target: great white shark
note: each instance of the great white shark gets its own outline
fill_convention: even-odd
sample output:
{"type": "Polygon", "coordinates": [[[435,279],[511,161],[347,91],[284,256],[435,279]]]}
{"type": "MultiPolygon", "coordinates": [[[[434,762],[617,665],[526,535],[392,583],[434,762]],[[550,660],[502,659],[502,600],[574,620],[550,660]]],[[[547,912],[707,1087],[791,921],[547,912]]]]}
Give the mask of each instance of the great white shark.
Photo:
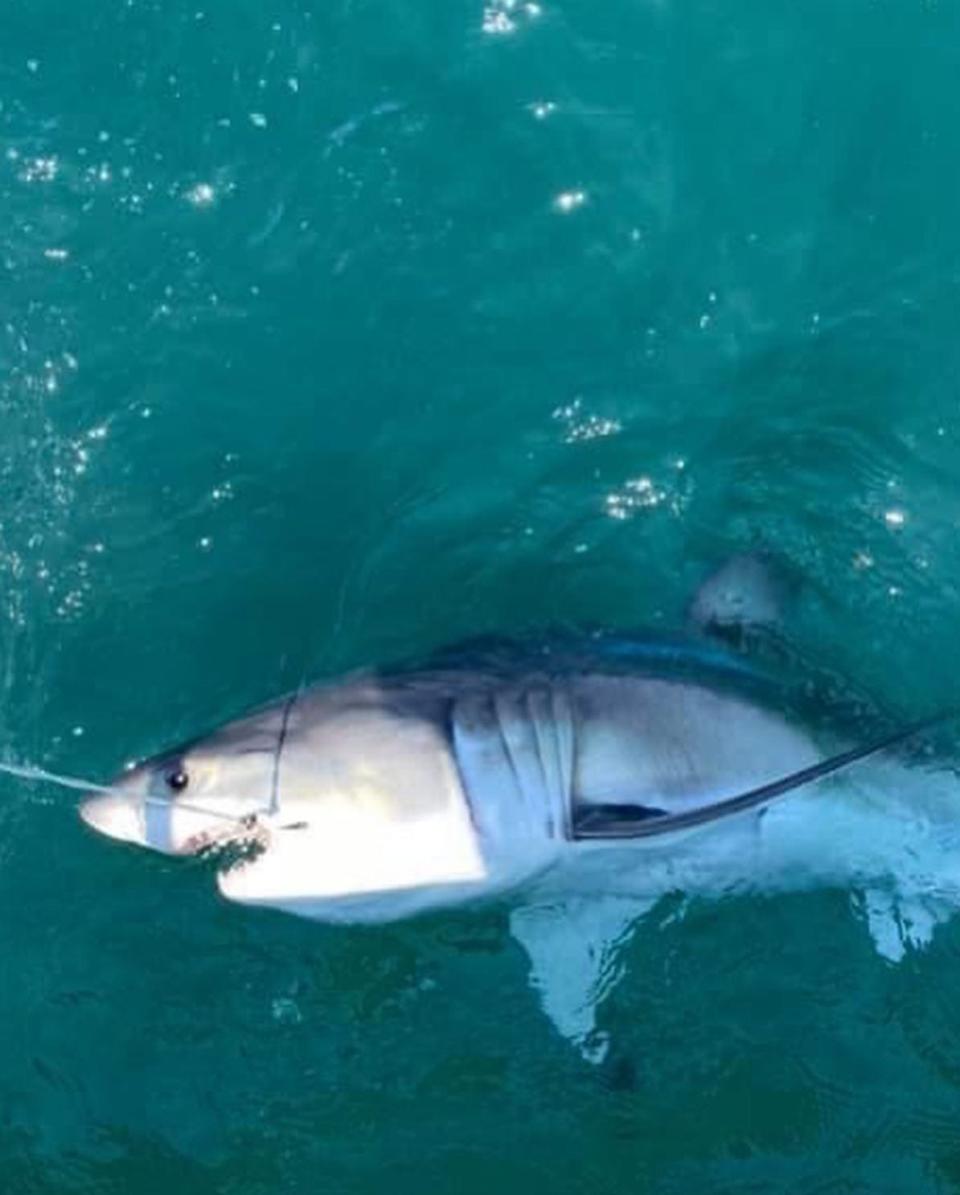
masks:
{"type": "Polygon", "coordinates": [[[607,1043],[596,1027],[596,1005],[621,975],[620,954],[633,929],[665,895],[716,896],[735,891],[774,892],[833,885],[852,892],[879,953],[893,961],[929,942],[936,926],[960,906],[960,784],[947,753],[931,751],[916,727],[892,728],[875,708],[812,683],[785,682],[761,660],[778,644],[783,588],[764,558],[747,554],[729,562],[705,582],[691,604],[684,636],[599,632],[558,635],[536,642],[487,641],[441,652],[422,665],[367,671],[299,691],[188,744],[133,767],[81,805],[83,820],[105,835],[172,855],[190,855],[230,842],[251,848],[218,871],[219,890],[229,900],[330,922],[379,922],[498,895],[509,902],[511,931],[529,956],[531,983],[554,1026],[591,1060],[602,1058],[607,1043]]]}

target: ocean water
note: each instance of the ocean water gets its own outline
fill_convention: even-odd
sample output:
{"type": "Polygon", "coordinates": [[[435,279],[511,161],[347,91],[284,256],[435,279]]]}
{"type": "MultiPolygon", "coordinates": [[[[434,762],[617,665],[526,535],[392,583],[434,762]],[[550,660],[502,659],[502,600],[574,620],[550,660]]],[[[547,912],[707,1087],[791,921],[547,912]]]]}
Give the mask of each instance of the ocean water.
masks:
{"type": "MultiPolygon", "coordinates": [[[[0,721],[3,756],[102,779],[120,767],[315,676],[415,654],[465,635],[578,624],[675,626],[702,571],[728,553],[760,542],[775,548],[805,581],[792,632],[801,646],[913,718],[957,699],[960,556],[960,11],[943,1],[430,0],[117,0],[113,3],[8,0],[0,14],[0,721]]],[[[0,1184],[4,1195],[258,1195],[389,1192],[922,1193],[960,1190],[960,922],[895,968],[877,957],[845,891],[693,905],[681,920],[658,915],[630,943],[624,981],[599,1010],[615,1048],[607,1066],[586,1065],[541,1016],[501,906],[376,929],[334,929],[223,905],[204,866],[149,857],[90,836],[75,817],[74,794],[7,779],[0,786],[0,1184]]]]}

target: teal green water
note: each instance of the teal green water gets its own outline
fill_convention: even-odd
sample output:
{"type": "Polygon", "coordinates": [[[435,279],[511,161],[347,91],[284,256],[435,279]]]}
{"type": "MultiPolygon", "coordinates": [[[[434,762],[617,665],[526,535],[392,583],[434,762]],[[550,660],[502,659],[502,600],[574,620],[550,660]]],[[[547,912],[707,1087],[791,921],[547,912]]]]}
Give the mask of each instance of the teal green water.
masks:
{"type": "MultiPolygon", "coordinates": [[[[955,698],[960,557],[960,13],[937,0],[721,4],[704,0],[541,0],[541,6],[465,0],[190,1],[82,4],[33,0],[0,13],[0,727],[7,756],[97,777],[312,677],[415,653],[465,634],[580,622],[671,625],[707,564],[757,540],[773,544],[809,581],[795,635],[812,651],[914,717],[955,698]]],[[[643,926],[628,951],[626,979],[599,1012],[616,1046],[613,1066],[587,1067],[542,1018],[499,907],[362,932],[327,928],[220,904],[204,868],[124,851],[83,831],[69,794],[6,780],[0,791],[0,1182],[4,1195],[439,1192],[937,1192],[960,1188],[960,923],[895,969],[877,958],[845,892],[693,905],[684,919],[643,926]]]]}

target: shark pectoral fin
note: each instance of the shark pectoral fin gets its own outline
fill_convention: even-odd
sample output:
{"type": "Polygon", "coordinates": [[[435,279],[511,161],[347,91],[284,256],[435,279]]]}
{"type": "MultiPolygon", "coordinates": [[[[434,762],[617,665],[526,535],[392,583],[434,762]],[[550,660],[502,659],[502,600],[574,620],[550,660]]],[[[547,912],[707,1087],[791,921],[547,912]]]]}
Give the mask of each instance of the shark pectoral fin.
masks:
{"type": "Polygon", "coordinates": [[[868,890],[853,897],[855,909],[864,919],[877,953],[890,962],[899,963],[910,950],[921,950],[929,946],[936,926],[949,918],[949,910],[933,898],[897,896],[885,890],[868,890]]]}
{"type": "Polygon", "coordinates": [[[574,1045],[585,1059],[596,1064],[603,1060],[609,1044],[606,1035],[596,1031],[596,1007],[612,989],[622,975],[621,954],[634,926],[656,901],[608,897],[578,897],[547,904],[522,906],[511,912],[510,930],[530,958],[530,980],[539,997],[541,1006],[560,1034],[574,1045]]]}
{"type": "Polygon", "coordinates": [[[790,581],[767,553],[756,551],[736,555],[707,577],[693,597],[688,612],[689,621],[700,631],[729,637],[730,632],[776,627],[781,623],[792,589],[790,581]]]}

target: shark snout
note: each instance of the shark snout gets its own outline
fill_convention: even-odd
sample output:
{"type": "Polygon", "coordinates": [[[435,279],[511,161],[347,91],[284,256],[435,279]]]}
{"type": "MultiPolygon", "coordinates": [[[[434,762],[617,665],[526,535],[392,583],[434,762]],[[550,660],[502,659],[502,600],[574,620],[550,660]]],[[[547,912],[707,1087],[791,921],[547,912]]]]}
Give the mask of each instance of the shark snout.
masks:
{"type": "Polygon", "coordinates": [[[79,813],[85,823],[99,833],[116,840],[144,845],[146,833],[143,804],[120,794],[92,795],[81,803],[79,813]]]}
{"type": "Polygon", "coordinates": [[[138,788],[135,792],[93,793],[80,804],[79,813],[83,821],[96,832],[114,840],[126,842],[168,855],[193,855],[213,845],[243,836],[248,826],[242,815],[143,794],[138,788]]]}

